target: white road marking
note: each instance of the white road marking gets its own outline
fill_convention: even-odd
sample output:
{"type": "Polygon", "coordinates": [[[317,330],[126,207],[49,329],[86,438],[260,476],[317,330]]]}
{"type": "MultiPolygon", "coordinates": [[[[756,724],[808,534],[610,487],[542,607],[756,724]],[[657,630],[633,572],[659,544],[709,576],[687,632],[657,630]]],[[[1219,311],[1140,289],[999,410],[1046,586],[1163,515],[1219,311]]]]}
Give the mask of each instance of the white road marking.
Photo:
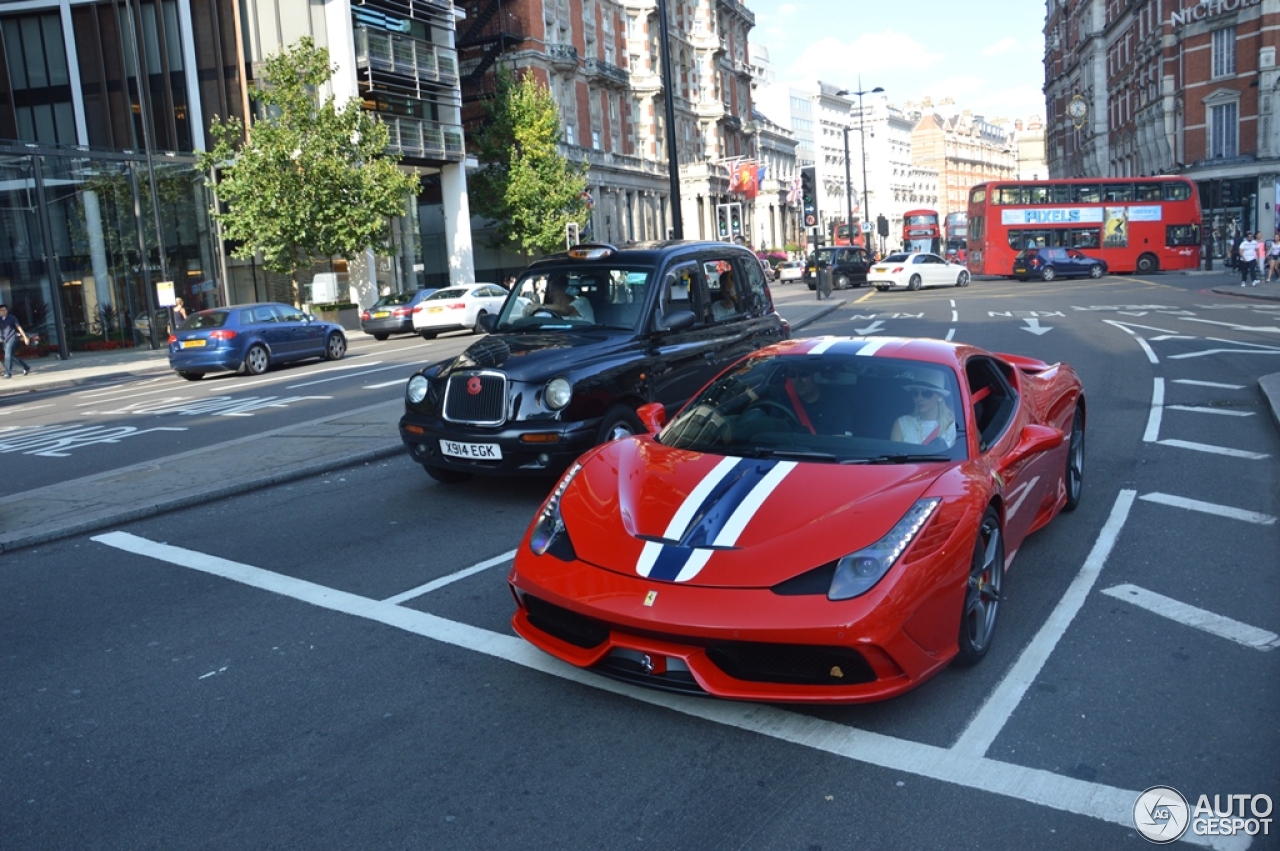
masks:
{"type": "Polygon", "coordinates": [[[947,341],[952,341],[956,330],[955,328],[950,328],[947,333],[944,339],[947,341]]]}
{"type": "Polygon", "coordinates": [[[1153,381],[1153,395],[1147,424],[1143,438],[1144,442],[1157,442],[1162,417],[1164,394],[1164,378],[1156,377],[1153,381]]]}
{"type": "Polygon", "coordinates": [[[47,404],[33,405],[20,405],[0,411],[0,416],[5,416],[17,413],[23,413],[41,408],[54,407],[52,402],[47,404]]]}
{"type": "Polygon", "coordinates": [[[1103,320],[1103,322],[1126,330],[1132,328],[1159,332],[1163,334],[1175,335],[1179,333],[1173,330],[1127,322],[1112,320],[1103,320]]]}
{"type": "MultiPolygon", "coordinates": [[[[700,719],[872,765],[1024,801],[1063,812],[1087,816],[1133,830],[1132,811],[1139,792],[1100,784],[876,733],[763,704],[751,704],[681,696],[622,683],[572,667],[540,651],[521,639],[446,619],[428,613],[367,598],[246,565],[119,532],[95,536],[92,540],[127,552],[194,569],[334,611],[360,617],[586,686],[700,719]]],[[[1198,837],[1188,834],[1183,841],[1229,851],[1248,849],[1248,837],[1198,837]]]]}
{"type": "Polygon", "coordinates": [[[1216,382],[1187,379],[1173,379],[1171,383],[1226,389],[1233,389],[1237,390],[1244,389],[1244,385],[1222,383],[1216,382]]]}
{"type": "Polygon", "coordinates": [[[1139,497],[1145,501],[1262,525],[1273,525],[1276,521],[1276,517],[1263,513],[1156,492],[1139,497]]]}
{"type": "Polygon", "coordinates": [[[1208,406],[1199,406],[1169,405],[1164,407],[1168,410],[1175,410],[1198,413],[1239,417],[1247,417],[1254,416],[1254,412],[1233,410],[1208,406]]]}
{"type": "Polygon", "coordinates": [[[983,758],[1037,676],[1075,616],[1083,605],[1098,577],[1126,521],[1136,495],[1134,490],[1120,490],[1109,516],[1083,566],[1046,621],[986,701],[950,750],[953,754],[971,759],[983,758]]]}
{"type": "Polygon", "coordinates": [[[1225,344],[1234,348],[1218,348],[1174,355],[1169,359],[1183,359],[1207,356],[1224,353],[1245,354],[1280,354],[1280,347],[1265,344],[1208,337],[1207,341],[1225,344]],[[1238,348],[1243,346],[1248,348],[1238,348]]]}
{"type": "Polygon", "coordinates": [[[382,602],[397,605],[426,594],[470,576],[501,564],[513,561],[517,550],[512,550],[446,576],[434,580],[386,599],[382,602]]]}
{"type": "Polygon", "coordinates": [[[1183,316],[1184,321],[1203,323],[1228,327],[1237,330],[1276,333],[1280,333],[1280,327],[1274,326],[1248,326],[1235,323],[1183,316]]]}
{"type": "MultiPolygon", "coordinates": [[[[1149,362],[1153,364],[1158,364],[1159,360],[1145,339],[1144,339],[1134,331],[1126,324],[1112,320],[1103,320],[1104,323],[1112,325],[1119,328],[1132,336],[1147,355],[1149,362]]],[[[1153,330],[1164,330],[1162,329],[1150,329],[1153,330]]],[[[1146,327],[1144,326],[1133,326],[1136,327],[1146,327]]]]}
{"type": "MultiPolygon", "coordinates": [[[[267,374],[267,375],[251,378],[243,378],[235,383],[235,390],[253,389],[263,384],[285,381],[296,380],[302,376],[298,374],[267,374]]],[[[322,375],[326,373],[361,369],[383,363],[379,360],[369,362],[362,362],[348,363],[308,372],[307,375],[322,375]]],[[[228,388],[224,387],[211,387],[209,392],[226,392],[228,388]]]]}
{"type": "Polygon", "coordinates": [[[1270,632],[1130,584],[1123,584],[1101,591],[1106,595],[1122,600],[1174,621],[1235,642],[1253,649],[1268,651],[1280,645],[1280,635],[1270,632]]]}
{"type": "MultiPolygon", "coordinates": [[[[876,320],[870,325],[859,329],[855,329],[859,336],[867,336],[878,332],[883,329],[884,324],[881,320],[876,320]]],[[[812,350],[809,354],[815,354],[812,350]]]]}
{"type": "Polygon", "coordinates": [[[381,389],[387,387],[406,384],[408,379],[397,379],[397,380],[370,385],[365,385],[362,389],[381,389]]]}
{"type": "Polygon", "coordinates": [[[1182,340],[1194,340],[1199,338],[1194,336],[1171,334],[1165,334],[1163,335],[1159,335],[1149,338],[1153,341],[1182,340]]]}
{"type": "Polygon", "coordinates": [[[1041,326],[1039,318],[1028,318],[1023,319],[1027,326],[1020,330],[1028,331],[1038,336],[1040,336],[1054,329],[1052,326],[1041,326]]]}
{"type": "Polygon", "coordinates": [[[950,321],[954,323],[958,321],[958,312],[953,308],[951,319],[950,321]]]}
{"type": "Polygon", "coordinates": [[[392,364],[392,365],[366,370],[362,372],[351,373],[314,380],[291,385],[287,385],[286,389],[294,389],[337,380],[345,380],[350,378],[362,376],[390,370],[408,370],[412,369],[412,365],[398,364],[392,364]]]}
{"type": "Polygon", "coordinates": [[[1251,460],[1261,460],[1271,457],[1265,453],[1260,453],[1188,441],[1173,439],[1163,439],[1155,441],[1157,444],[1207,453],[1251,460]]]}

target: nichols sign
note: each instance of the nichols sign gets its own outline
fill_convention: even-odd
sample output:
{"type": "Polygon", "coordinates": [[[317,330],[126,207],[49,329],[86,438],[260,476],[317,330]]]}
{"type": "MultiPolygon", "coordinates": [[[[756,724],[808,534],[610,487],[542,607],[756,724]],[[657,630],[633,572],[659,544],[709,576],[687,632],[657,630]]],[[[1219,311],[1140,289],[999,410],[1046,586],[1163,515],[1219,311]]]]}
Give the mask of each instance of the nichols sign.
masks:
{"type": "Polygon", "coordinates": [[[1178,11],[1171,12],[1169,20],[1170,26],[1176,28],[1186,24],[1204,21],[1221,14],[1237,11],[1260,4],[1262,0],[1203,0],[1197,4],[1178,11]]]}

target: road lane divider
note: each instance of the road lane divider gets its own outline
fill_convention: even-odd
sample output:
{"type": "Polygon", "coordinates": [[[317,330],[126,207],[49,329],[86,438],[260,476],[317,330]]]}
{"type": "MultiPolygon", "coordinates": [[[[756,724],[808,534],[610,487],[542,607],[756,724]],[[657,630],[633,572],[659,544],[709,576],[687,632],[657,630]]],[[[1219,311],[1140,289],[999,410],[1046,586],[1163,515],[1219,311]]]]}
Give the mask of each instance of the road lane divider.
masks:
{"type": "Polygon", "coordinates": [[[1101,593],[1132,604],[1153,613],[1177,622],[1232,641],[1252,649],[1268,651],[1280,645],[1280,635],[1276,634],[1174,599],[1131,584],[1123,584],[1104,589],[1101,593]]]}

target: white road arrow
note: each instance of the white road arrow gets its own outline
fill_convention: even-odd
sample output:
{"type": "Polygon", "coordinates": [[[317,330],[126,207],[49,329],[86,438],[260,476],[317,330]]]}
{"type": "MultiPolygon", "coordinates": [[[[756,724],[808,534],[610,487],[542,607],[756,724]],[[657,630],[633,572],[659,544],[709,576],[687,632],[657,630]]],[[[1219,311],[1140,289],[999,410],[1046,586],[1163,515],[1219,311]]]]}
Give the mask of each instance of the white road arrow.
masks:
{"type": "Polygon", "coordinates": [[[1054,329],[1049,326],[1041,326],[1038,318],[1026,318],[1022,321],[1026,322],[1028,327],[1021,329],[1037,335],[1042,335],[1054,329]]]}
{"type": "Polygon", "coordinates": [[[864,336],[876,333],[883,328],[884,322],[877,320],[865,328],[855,329],[859,335],[864,336]]]}

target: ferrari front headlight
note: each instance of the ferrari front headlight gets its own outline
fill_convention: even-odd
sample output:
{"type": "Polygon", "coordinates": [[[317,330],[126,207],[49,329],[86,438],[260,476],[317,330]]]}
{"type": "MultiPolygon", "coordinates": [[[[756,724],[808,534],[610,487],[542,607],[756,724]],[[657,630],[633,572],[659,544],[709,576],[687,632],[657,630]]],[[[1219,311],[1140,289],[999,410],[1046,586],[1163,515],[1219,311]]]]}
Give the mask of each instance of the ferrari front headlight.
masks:
{"type": "Polygon", "coordinates": [[[540,556],[546,553],[558,536],[564,533],[565,527],[560,510],[560,501],[566,489],[582,468],[581,464],[574,463],[561,479],[543,507],[535,521],[530,537],[530,549],[536,555],[540,556]]]}
{"type": "Polygon", "coordinates": [[[884,537],[869,546],[841,558],[837,564],[828,593],[828,598],[834,601],[851,599],[864,593],[874,586],[888,571],[907,548],[932,515],[941,501],[938,497],[918,500],[884,537]]]}
{"type": "Polygon", "coordinates": [[[420,374],[415,374],[409,381],[407,385],[406,396],[408,401],[412,404],[419,404],[424,400],[427,394],[428,387],[428,383],[426,378],[420,374]]]}

